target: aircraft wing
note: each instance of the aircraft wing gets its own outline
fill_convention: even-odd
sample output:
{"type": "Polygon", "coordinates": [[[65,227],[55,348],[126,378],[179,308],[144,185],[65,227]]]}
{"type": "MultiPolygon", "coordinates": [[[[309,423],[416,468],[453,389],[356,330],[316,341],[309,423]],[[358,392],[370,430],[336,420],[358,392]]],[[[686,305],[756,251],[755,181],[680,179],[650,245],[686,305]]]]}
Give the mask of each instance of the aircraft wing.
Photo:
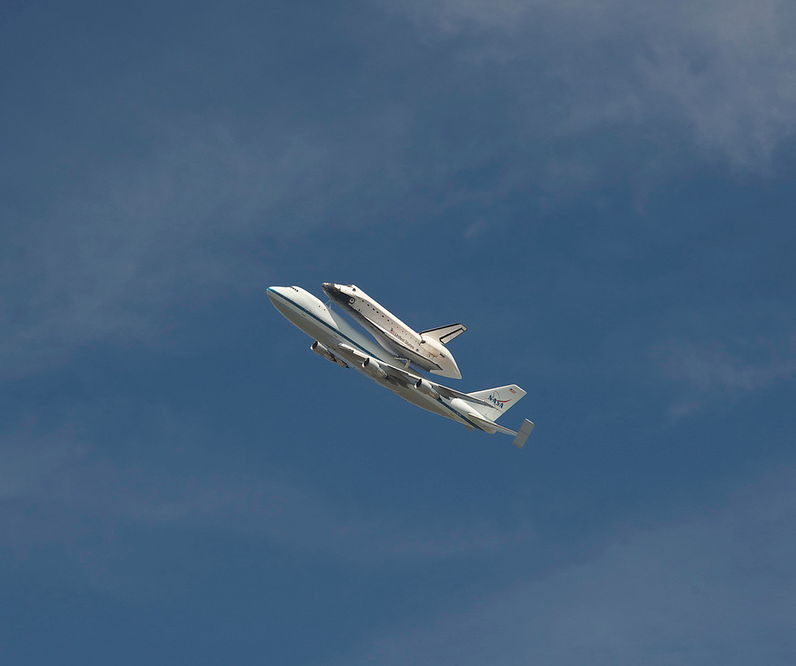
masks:
{"type": "MultiPolygon", "coordinates": [[[[387,373],[389,378],[403,385],[407,386],[416,382],[419,376],[405,370],[389,363],[377,359],[380,367],[387,373]]],[[[340,343],[337,347],[352,356],[361,363],[370,358],[368,355],[344,343],[340,343]]]]}
{"type": "MultiPolygon", "coordinates": [[[[379,361],[379,365],[387,374],[390,379],[406,387],[414,386],[421,377],[424,381],[428,382],[439,395],[450,399],[455,398],[459,398],[477,404],[492,407],[491,403],[485,401],[470,395],[445,386],[432,381],[394,365],[379,361]]],[[[343,343],[339,345],[339,348],[345,351],[360,361],[366,360],[369,356],[343,343]]],[[[512,431],[512,434],[517,434],[512,431]]]]}

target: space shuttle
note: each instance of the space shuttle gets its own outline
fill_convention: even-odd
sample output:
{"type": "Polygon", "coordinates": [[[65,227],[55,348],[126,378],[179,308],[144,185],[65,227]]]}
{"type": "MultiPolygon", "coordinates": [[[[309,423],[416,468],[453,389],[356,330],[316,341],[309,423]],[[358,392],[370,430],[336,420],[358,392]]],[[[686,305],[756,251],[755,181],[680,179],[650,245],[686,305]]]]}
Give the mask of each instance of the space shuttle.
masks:
{"type": "Polygon", "coordinates": [[[460,379],[461,374],[453,356],[445,345],[467,329],[460,323],[416,332],[355,285],[344,285],[333,283],[323,283],[322,287],[325,293],[347,313],[368,330],[382,348],[419,368],[444,377],[460,379]]]}

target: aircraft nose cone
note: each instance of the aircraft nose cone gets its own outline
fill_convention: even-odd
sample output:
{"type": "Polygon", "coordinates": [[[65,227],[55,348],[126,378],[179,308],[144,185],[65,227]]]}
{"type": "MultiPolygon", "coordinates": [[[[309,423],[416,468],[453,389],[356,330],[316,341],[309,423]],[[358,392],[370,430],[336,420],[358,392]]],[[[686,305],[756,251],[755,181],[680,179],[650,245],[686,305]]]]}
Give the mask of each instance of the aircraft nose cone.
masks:
{"type": "Polygon", "coordinates": [[[267,295],[271,301],[272,303],[276,303],[276,300],[278,292],[278,287],[268,287],[266,291],[267,295]]]}
{"type": "Polygon", "coordinates": [[[339,295],[340,291],[336,283],[331,283],[325,282],[327,283],[322,283],[322,287],[324,291],[329,297],[334,299],[339,295]]]}

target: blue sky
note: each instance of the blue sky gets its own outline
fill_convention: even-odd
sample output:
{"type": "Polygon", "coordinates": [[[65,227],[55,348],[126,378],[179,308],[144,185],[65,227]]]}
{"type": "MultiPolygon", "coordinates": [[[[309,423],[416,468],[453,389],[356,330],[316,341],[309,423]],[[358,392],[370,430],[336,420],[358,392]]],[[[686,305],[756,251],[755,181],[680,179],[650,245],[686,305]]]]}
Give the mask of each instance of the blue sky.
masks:
{"type": "Polygon", "coordinates": [[[352,3],[9,3],[0,26],[0,170],[0,662],[12,664],[458,664],[792,664],[796,655],[796,457],[794,450],[796,351],[796,192],[796,9],[784,0],[673,2],[661,7],[621,0],[570,2],[366,0],[352,3]],[[526,415],[538,424],[524,451],[421,411],[309,352],[310,339],[284,321],[265,297],[266,286],[298,284],[320,296],[322,281],[356,283],[417,330],[462,321],[469,330],[451,344],[467,391],[516,382],[529,394],[504,420],[515,428],[526,415]]]}

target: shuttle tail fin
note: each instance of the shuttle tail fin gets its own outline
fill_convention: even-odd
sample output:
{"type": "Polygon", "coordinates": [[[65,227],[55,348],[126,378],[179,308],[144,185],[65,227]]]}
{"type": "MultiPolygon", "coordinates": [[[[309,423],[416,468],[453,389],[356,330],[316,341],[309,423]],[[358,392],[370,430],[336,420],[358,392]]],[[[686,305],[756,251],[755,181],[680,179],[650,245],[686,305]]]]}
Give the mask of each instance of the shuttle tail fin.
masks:
{"type": "Polygon", "coordinates": [[[473,408],[488,419],[494,422],[504,413],[517,403],[526,393],[523,389],[516,385],[506,385],[501,387],[468,393],[469,396],[489,403],[488,406],[480,403],[471,405],[473,408]]]}
{"type": "Polygon", "coordinates": [[[421,337],[434,339],[444,345],[446,344],[468,329],[460,323],[429,329],[421,332],[421,337]]]}

